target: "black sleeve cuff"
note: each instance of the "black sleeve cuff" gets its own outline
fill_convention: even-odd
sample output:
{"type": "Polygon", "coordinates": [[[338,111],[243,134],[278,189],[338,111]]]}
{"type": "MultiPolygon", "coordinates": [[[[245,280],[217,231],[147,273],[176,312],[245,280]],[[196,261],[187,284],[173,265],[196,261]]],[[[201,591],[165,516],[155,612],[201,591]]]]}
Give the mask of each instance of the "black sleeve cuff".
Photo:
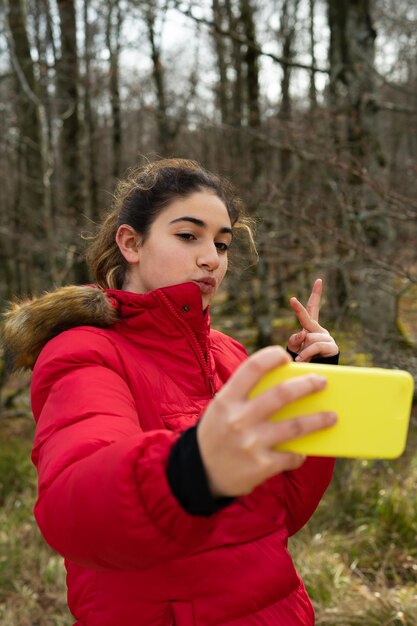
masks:
{"type": "MultiPolygon", "coordinates": [[[[313,357],[310,362],[312,363],[323,364],[332,364],[337,365],[339,362],[340,352],[337,354],[332,356],[326,357],[313,357]]],[[[298,356],[297,353],[290,351],[288,347],[286,349],[287,351],[293,359],[294,361],[297,356],[298,356]]]]}
{"type": "Polygon", "coordinates": [[[233,502],[234,498],[228,497],[214,498],[209,489],[207,478],[199,450],[196,434],[196,427],[192,427],[183,432],[172,448],[168,461],[166,473],[171,490],[182,507],[191,515],[209,516],[233,502]]]}

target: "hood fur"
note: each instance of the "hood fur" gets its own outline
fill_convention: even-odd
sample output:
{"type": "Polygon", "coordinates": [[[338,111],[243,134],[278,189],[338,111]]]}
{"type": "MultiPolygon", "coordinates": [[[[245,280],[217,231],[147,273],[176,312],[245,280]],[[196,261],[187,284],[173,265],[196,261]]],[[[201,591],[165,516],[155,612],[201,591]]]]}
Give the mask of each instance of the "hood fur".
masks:
{"type": "Polygon", "coordinates": [[[108,327],[117,320],[117,312],[105,292],[93,286],[67,286],[45,294],[40,297],[13,303],[4,315],[1,330],[1,340],[3,344],[6,368],[9,371],[16,368],[32,368],[41,350],[47,341],[65,330],[82,325],[108,327]]]}

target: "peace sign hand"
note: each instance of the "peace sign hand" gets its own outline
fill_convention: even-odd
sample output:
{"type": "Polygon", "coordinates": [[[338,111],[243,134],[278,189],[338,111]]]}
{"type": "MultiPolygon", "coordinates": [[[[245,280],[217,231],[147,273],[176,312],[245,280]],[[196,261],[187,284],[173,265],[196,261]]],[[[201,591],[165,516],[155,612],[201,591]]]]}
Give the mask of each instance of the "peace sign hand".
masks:
{"type": "Polygon", "coordinates": [[[292,335],[289,339],[288,344],[288,348],[290,351],[298,354],[295,360],[309,362],[314,356],[326,357],[330,357],[339,353],[338,346],[327,330],[320,326],[318,322],[323,285],[321,278],[315,280],[306,308],[294,296],[290,300],[290,304],[302,327],[301,331],[292,335]]]}

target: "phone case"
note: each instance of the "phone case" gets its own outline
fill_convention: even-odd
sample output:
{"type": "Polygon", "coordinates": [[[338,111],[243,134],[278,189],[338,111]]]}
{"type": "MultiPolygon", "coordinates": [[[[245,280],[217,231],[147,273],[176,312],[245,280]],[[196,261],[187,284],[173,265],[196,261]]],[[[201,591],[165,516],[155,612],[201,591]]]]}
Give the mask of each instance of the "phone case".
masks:
{"type": "Polygon", "coordinates": [[[307,397],[294,401],[272,416],[272,420],[281,420],[322,411],[334,411],[338,416],[338,423],[333,427],[280,444],[277,449],[291,451],[312,456],[331,456],[357,458],[395,458],[401,455],[405,447],[413,395],[414,383],[412,376],[407,371],[363,367],[327,365],[307,363],[290,363],[268,373],[252,390],[250,397],[257,395],[289,378],[315,372],[327,378],[326,388],[307,397]]]}

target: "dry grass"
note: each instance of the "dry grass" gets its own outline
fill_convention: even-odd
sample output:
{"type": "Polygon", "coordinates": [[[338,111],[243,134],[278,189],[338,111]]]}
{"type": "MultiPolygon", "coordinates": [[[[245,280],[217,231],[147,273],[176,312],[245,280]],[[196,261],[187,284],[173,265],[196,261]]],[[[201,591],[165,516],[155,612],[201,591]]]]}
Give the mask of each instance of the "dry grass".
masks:
{"type": "Polygon", "coordinates": [[[36,475],[29,459],[33,430],[32,421],[26,418],[0,420],[0,592],[0,624],[7,626],[70,626],[74,621],[66,608],[65,572],[61,558],[54,554],[44,542],[33,519],[32,512],[36,488],[36,475]]]}
{"type": "Polygon", "coordinates": [[[300,573],[315,604],[318,625],[347,626],[417,626],[417,500],[415,496],[417,484],[417,423],[413,418],[406,452],[401,459],[393,461],[339,461],[334,480],[313,519],[291,542],[290,547],[300,573]]]}
{"type": "MultiPolygon", "coordinates": [[[[343,462],[337,471],[336,478],[309,525],[291,540],[290,549],[315,605],[318,626],[417,626],[417,501],[415,496],[417,483],[417,456],[414,452],[417,436],[415,424],[406,454],[398,461],[373,463],[356,461],[343,462]]],[[[7,626],[69,626],[74,622],[66,609],[65,588],[65,573],[61,560],[44,543],[32,518],[32,510],[35,494],[35,473],[27,461],[32,435],[32,424],[28,419],[0,421],[0,464],[2,477],[13,471],[15,477],[8,490],[4,488],[0,516],[0,624],[7,626]]]]}

